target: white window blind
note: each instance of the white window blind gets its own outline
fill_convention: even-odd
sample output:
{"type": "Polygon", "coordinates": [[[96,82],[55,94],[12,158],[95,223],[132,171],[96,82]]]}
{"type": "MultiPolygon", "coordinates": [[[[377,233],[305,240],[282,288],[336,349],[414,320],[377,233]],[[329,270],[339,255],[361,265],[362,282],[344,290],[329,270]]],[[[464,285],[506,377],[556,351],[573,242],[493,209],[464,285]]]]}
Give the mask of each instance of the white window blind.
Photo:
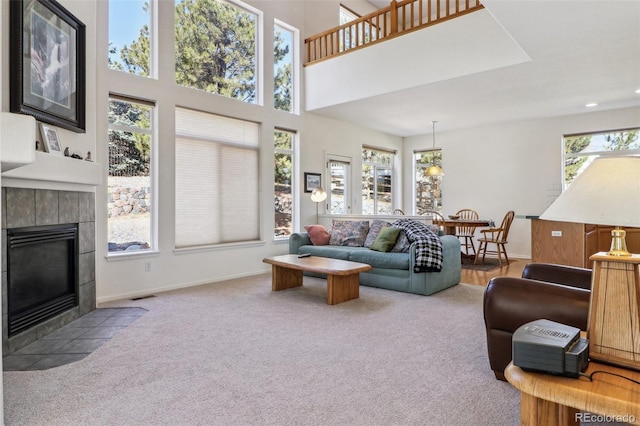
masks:
{"type": "Polygon", "coordinates": [[[259,127],[257,123],[176,107],[176,248],[182,248],[225,243],[260,240],[259,219],[259,127]]]}

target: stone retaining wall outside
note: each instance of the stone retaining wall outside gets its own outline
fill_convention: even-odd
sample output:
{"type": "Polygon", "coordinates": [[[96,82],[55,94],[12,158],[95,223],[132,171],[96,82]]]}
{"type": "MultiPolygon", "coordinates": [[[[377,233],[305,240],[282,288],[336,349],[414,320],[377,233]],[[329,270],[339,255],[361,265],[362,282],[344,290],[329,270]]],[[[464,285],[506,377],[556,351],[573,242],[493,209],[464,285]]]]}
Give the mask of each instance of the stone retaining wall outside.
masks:
{"type": "Polygon", "coordinates": [[[151,203],[151,187],[127,188],[126,187],[109,187],[108,212],[108,217],[114,217],[132,214],[146,213],[150,211],[151,203]]]}

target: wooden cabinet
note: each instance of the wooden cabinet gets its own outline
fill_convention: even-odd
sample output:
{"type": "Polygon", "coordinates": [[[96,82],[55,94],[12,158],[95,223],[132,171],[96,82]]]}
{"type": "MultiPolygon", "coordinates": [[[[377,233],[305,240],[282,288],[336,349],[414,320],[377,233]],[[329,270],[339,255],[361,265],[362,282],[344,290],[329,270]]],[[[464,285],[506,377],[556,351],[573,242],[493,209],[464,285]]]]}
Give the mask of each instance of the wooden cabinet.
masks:
{"type": "MultiPolygon", "coordinates": [[[[532,262],[551,263],[573,266],[591,268],[593,263],[588,259],[592,254],[603,251],[608,251],[611,244],[611,230],[615,227],[598,225],[551,221],[536,219],[532,219],[531,234],[532,249],[531,250],[532,262]]],[[[628,250],[633,253],[640,253],[640,228],[624,228],[626,232],[626,241],[628,250]]]]}

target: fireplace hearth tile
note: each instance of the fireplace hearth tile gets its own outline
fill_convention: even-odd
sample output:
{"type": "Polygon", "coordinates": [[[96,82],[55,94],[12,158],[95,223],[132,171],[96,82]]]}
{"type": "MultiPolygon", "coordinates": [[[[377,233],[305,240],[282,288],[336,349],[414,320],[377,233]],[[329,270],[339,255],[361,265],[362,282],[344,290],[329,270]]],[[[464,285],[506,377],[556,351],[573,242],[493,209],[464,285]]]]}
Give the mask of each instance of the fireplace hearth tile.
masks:
{"type": "Polygon", "coordinates": [[[57,349],[72,341],[70,340],[50,340],[40,339],[22,348],[14,353],[14,355],[38,355],[51,353],[55,353],[56,349],[57,349]]]}
{"type": "Polygon", "coordinates": [[[112,326],[116,327],[120,327],[127,326],[132,323],[139,318],[139,315],[133,316],[127,316],[121,315],[123,316],[114,316],[105,320],[101,325],[103,327],[112,326]]]}
{"type": "Polygon", "coordinates": [[[67,325],[66,327],[71,327],[90,328],[95,327],[99,325],[105,321],[106,317],[91,317],[87,318],[86,315],[75,320],[67,325]]]}
{"type": "Polygon", "coordinates": [[[89,330],[81,336],[81,339],[78,339],[78,341],[86,339],[109,339],[118,334],[127,327],[123,326],[104,326],[104,322],[100,327],[96,327],[89,330]]]}
{"type": "Polygon", "coordinates": [[[109,340],[109,338],[78,338],[62,346],[57,347],[51,350],[50,353],[67,354],[75,354],[82,353],[89,354],[97,349],[109,340]]]}
{"type": "Polygon", "coordinates": [[[43,340],[58,340],[62,339],[71,340],[79,337],[88,331],[90,328],[71,327],[65,326],[41,338],[43,340]]]}
{"type": "Polygon", "coordinates": [[[81,360],[121,332],[143,315],[148,310],[137,307],[126,307],[124,308],[99,308],[77,319],[45,336],[41,337],[18,351],[3,358],[3,371],[20,371],[41,370],[56,367],[81,360]]]}
{"type": "Polygon", "coordinates": [[[145,314],[148,311],[144,308],[131,307],[127,308],[103,308],[97,309],[83,316],[83,318],[88,318],[107,317],[111,318],[122,317],[133,317],[137,318],[145,314]]]}
{"type": "Polygon", "coordinates": [[[39,355],[23,355],[19,356],[15,355],[11,355],[3,358],[3,371],[25,371],[29,370],[31,366],[43,359],[43,356],[39,355]]]}

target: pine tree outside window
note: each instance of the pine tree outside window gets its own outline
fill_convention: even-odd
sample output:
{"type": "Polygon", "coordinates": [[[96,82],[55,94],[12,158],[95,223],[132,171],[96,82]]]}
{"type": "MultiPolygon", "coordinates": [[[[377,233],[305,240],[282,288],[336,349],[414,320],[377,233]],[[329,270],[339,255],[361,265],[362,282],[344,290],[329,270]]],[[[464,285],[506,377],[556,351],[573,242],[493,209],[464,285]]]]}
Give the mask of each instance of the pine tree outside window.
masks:
{"type": "Polygon", "coordinates": [[[414,206],[416,215],[424,215],[426,211],[441,211],[442,207],[441,176],[426,176],[426,170],[432,165],[442,166],[442,149],[432,150],[418,151],[414,152],[415,176],[415,204],[414,206]]]}
{"type": "Polygon", "coordinates": [[[116,0],[109,0],[109,40],[108,63],[110,69],[122,71],[141,76],[149,77],[153,76],[154,71],[152,66],[155,53],[152,47],[154,41],[152,37],[154,24],[154,13],[157,4],[155,0],[130,0],[126,1],[116,0]]]}
{"type": "Polygon", "coordinates": [[[230,3],[219,0],[176,0],[175,15],[175,71],[176,83],[183,86],[251,103],[259,103],[257,63],[258,57],[257,52],[260,15],[258,11],[239,2],[230,3]]]}
{"type": "Polygon", "coordinates": [[[296,59],[299,31],[282,22],[275,20],[274,25],[274,109],[297,114],[299,113],[297,91],[298,69],[296,59]]]}
{"type": "Polygon", "coordinates": [[[295,158],[295,145],[296,133],[289,131],[276,129],[274,132],[274,195],[275,213],[274,236],[276,238],[288,237],[293,232],[293,216],[295,209],[294,191],[295,181],[292,177],[296,175],[294,170],[295,158]]]}
{"type": "Polygon", "coordinates": [[[598,133],[594,133],[570,135],[566,135],[563,142],[564,146],[564,158],[563,162],[564,174],[564,188],[565,190],[585,168],[596,158],[600,156],[621,155],[636,155],[640,154],[640,128],[632,128],[598,133]]]}

